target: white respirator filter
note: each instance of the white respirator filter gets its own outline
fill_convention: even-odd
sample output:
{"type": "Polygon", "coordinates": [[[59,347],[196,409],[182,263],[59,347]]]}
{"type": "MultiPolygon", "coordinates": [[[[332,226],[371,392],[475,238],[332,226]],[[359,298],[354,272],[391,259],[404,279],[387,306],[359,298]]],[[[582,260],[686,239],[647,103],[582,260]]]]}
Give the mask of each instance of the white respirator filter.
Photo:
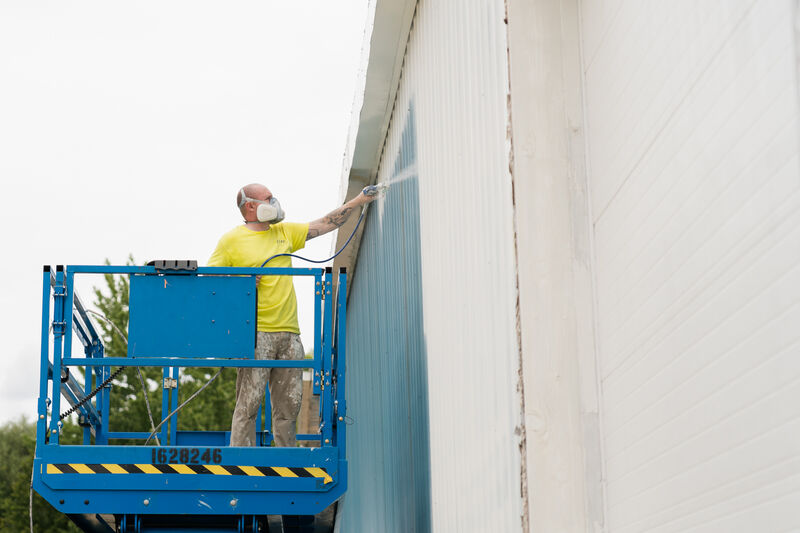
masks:
{"type": "Polygon", "coordinates": [[[280,205],[277,199],[273,197],[269,201],[269,203],[262,203],[258,205],[256,214],[259,222],[277,223],[283,220],[285,216],[285,214],[280,205]]]}

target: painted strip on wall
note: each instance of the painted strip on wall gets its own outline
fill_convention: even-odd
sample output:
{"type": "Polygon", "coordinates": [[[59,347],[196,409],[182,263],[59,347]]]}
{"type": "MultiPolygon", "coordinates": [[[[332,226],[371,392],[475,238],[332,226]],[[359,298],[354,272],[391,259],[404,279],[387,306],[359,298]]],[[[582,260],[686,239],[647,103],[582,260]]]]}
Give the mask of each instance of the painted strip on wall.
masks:
{"type": "Polygon", "coordinates": [[[427,364],[423,327],[419,225],[419,199],[416,169],[416,132],[413,105],[403,118],[404,126],[397,155],[391,174],[391,186],[386,196],[370,207],[348,302],[348,413],[353,422],[348,434],[349,490],[340,508],[340,531],[426,532],[431,530],[430,519],[427,364]]]}

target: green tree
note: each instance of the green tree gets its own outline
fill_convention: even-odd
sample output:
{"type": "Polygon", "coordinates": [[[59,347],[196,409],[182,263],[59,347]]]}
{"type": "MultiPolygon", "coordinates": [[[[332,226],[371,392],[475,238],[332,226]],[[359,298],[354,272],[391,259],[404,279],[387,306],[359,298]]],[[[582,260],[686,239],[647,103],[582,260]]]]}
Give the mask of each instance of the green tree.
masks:
{"type": "MultiPolygon", "coordinates": [[[[94,288],[95,306],[103,317],[95,321],[100,328],[106,357],[127,357],[127,338],[129,310],[129,276],[104,274],[105,288],[94,288]]],[[[142,431],[149,430],[151,426],[144,394],[136,367],[127,367],[111,383],[111,403],[109,427],[113,431],[142,431]]],[[[161,402],[149,391],[161,383],[161,370],[156,368],[143,367],[139,369],[147,390],[155,425],[159,423],[160,408],[161,402]]],[[[126,265],[134,265],[134,259],[130,255],[126,265]]],[[[126,441],[124,443],[135,444],[137,441],[126,441]]]]}
{"type": "MultiPolygon", "coordinates": [[[[21,419],[19,421],[7,423],[0,427],[0,533],[19,533],[29,531],[29,502],[31,475],[36,438],[35,434],[36,430],[34,423],[21,419]]],[[[34,532],[39,533],[80,533],[79,529],[64,515],[52,508],[41,496],[33,493],[33,511],[34,532]]]]}

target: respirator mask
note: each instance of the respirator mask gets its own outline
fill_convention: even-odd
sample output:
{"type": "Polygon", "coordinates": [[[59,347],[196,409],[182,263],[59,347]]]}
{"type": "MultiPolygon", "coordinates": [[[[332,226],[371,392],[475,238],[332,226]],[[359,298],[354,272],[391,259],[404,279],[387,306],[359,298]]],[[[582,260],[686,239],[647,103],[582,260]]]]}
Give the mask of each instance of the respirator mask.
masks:
{"type": "Polygon", "coordinates": [[[267,203],[267,201],[250,198],[246,196],[243,189],[241,189],[239,207],[243,207],[245,203],[249,201],[258,202],[259,204],[257,208],[256,215],[259,222],[274,223],[280,222],[284,219],[285,214],[280,205],[279,201],[273,196],[267,203]]]}

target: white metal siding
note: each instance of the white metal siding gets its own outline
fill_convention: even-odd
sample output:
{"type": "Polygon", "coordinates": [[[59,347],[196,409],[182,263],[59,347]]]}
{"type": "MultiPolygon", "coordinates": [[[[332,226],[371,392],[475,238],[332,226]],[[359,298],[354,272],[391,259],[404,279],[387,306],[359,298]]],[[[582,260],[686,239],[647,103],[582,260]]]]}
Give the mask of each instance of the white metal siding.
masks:
{"type": "Polygon", "coordinates": [[[590,192],[596,255],[597,304],[607,487],[607,525],[612,533],[640,531],[784,531],[800,529],[800,231],[800,188],[798,102],[794,24],[795,1],[787,0],[739,0],[656,2],[591,0],[581,5],[590,192]]]}
{"type": "Polygon", "coordinates": [[[418,7],[409,40],[395,107],[379,170],[379,183],[392,179],[406,118],[412,109],[416,115],[418,158],[424,333],[428,363],[432,525],[435,532],[521,531],[520,462],[517,428],[520,423],[520,406],[516,388],[518,352],[515,329],[515,292],[510,180],[508,171],[506,133],[507,76],[503,1],[421,0],[418,7]]]}

